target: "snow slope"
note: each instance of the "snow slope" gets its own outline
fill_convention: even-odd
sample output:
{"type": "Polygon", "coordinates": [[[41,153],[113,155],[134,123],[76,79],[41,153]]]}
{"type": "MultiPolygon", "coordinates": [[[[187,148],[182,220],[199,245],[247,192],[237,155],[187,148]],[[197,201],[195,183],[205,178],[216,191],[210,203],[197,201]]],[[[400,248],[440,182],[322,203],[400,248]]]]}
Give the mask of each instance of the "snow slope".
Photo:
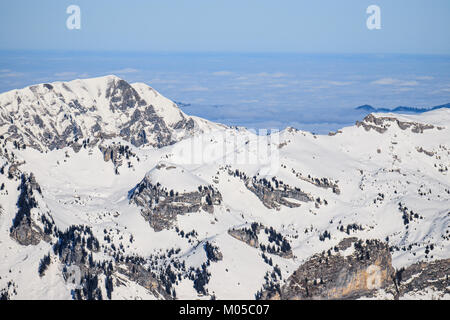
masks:
{"type": "MultiPolygon", "coordinates": [[[[52,83],[52,89],[40,85],[0,94],[0,112],[3,130],[1,158],[3,171],[0,180],[5,185],[0,192],[0,289],[14,299],[71,299],[74,286],[64,275],[64,263],[51,247],[58,241],[58,234],[52,234],[49,241],[42,240],[36,245],[21,245],[10,236],[10,228],[17,213],[21,174],[32,172],[42,191],[37,208],[31,209],[33,215],[47,214],[53,218],[55,227],[62,231],[74,225],[90,226],[102,249],[92,253],[94,261],[115,261],[113,299],[146,299],[163,298],[137,279],[118,271],[121,263],[117,256],[142,257],[141,264],[156,274],[171,275],[166,271],[169,265],[179,278],[170,285],[170,292],[176,291],[176,298],[207,299],[213,296],[220,299],[253,299],[265,282],[265,275],[278,265],[282,275],[275,280],[281,283],[312,255],[330,249],[348,236],[389,241],[395,268],[407,267],[418,261],[427,262],[450,258],[450,179],[448,173],[450,162],[450,110],[442,109],[418,115],[374,114],[357,124],[325,137],[290,128],[267,136],[258,136],[243,129],[229,128],[183,114],[172,102],[144,84],[133,84],[107,96],[121,80],[109,75],[103,78],[52,83]],[[130,202],[129,193],[144,177],[176,192],[195,192],[199,185],[211,185],[221,193],[222,201],[211,213],[202,209],[177,216],[174,227],[156,232],[140,213],[142,208],[130,202]],[[170,134],[170,143],[160,145],[131,143],[131,135],[113,135],[129,121],[133,110],[151,106],[170,134]],[[65,131],[69,123],[74,123],[83,135],[79,138],[97,137],[90,129],[98,122],[103,133],[101,145],[123,144],[134,154],[119,165],[108,160],[98,144],[85,144],[76,149],[71,143],[56,145],[41,139],[49,128],[60,134],[65,131]],[[272,228],[291,244],[292,257],[287,258],[277,254],[265,253],[272,261],[266,262],[261,249],[231,236],[229,230],[250,228],[253,222],[272,228]],[[307,202],[283,196],[291,205],[268,206],[254,189],[265,188],[263,182],[252,189],[252,181],[271,181],[267,190],[301,190],[313,200],[307,202]],[[211,260],[205,249],[206,242],[216,246],[221,254],[221,259],[211,260]],[[38,272],[40,261],[50,251],[51,263],[42,277],[38,272]],[[204,284],[196,273],[203,265],[209,274],[204,284]],[[32,115],[38,115],[44,124],[32,123],[32,115]],[[11,134],[11,122],[17,127],[18,135],[11,134]],[[403,210],[409,215],[406,224],[403,210]],[[183,263],[185,268],[177,267],[177,263],[183,263]],[[194,126],[185,125],[191,119],[194,126]]],[[[106,298],[105,274],[98,273],[100,290],[106,298]]],[[[259,231],[260,243],[270,244],[266,233],[259,231]]],[[[449,299],[448,294],[436,293],[439,298],[449,299]]],[[[416,297],[428,297],[419,292],[416,297]]],[[[149,122],[142,125],[147,130],[149,122]]]]}

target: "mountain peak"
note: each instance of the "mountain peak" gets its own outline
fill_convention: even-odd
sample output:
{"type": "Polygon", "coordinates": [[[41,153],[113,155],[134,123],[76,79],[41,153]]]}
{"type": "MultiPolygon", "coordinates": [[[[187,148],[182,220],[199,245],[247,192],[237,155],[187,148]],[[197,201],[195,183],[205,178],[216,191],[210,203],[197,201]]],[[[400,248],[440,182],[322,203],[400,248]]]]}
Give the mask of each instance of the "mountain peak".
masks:
{"type": "MultiPolygon", "coordinates": [[[[120,137],[135,146],[148,145],[159,147],[169,145],[206,126],[193,118],[187,116],[172,102],[147,85],[140,83],[132,85],[113,74],[95,78],[74,80],[67,82],[57,82],[40,84],[21,89],[0,94],[0,131],[6,138],[42,151],[49,149],[62,148],[66,146],[77,145],[79,141],[89,139],[96,142],[116,137],[120,137]]],[[[214,125],[208,122],[210,126],[214,125]]]]}
{"type": "Polygon", "coordinates": [[[407,113],[422,113],[435,110],[447,108],[450,108],[450,103],[445,104],[427,108],[412,107],[406,106],[399,106],[395,108],[391,109],[387,108],[375,108],[369,105],[363,105],[355,108],[355,110],[368,112],[372,113],[373,112],[385,112],[402,113],[400,112],[407,113]]]}

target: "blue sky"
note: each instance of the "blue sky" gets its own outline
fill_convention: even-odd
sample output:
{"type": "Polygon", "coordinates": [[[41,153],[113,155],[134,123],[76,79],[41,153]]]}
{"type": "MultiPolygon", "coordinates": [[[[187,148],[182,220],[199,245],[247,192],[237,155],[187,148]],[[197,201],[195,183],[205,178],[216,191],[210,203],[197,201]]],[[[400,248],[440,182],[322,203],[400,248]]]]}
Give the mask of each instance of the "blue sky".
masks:
{"type": "Polygon", "coordinates": [[[31,50],[162,51],[255,52],[360,53],[413,53],[450,54],[450,1],[446,0],[341,0],[317,0],[313,1],[291,0],[135,0],[122,1],[100,0],[16,0],[0,2],[0,50],[26,49],[31,50]],[[382,29],[369,31],[366,27],[366,9],[371,3],[381,7],[382,29]],[[71,3],[81,7],[81,30],[67,30],[65,23],[67,18],[66,9],[71,3]]]}

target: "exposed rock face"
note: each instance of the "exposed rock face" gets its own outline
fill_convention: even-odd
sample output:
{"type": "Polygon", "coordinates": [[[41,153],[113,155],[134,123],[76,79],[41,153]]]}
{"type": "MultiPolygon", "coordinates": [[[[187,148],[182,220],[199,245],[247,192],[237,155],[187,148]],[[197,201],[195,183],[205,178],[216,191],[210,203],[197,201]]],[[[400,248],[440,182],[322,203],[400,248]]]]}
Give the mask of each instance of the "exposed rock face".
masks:
{"type": "Polygon", "coordinates": [[[268,228],[261,224],[257,223],[252,223],[250,228],[241,228],[235,229],[235,228],[228,230],[228,234],[234,238],[245,243],[250,246],[255,248],[259,248],[264,253],[274,254],[279,256],[283,258],[289,259],[293,258],[293,255],[289,241],[274,229],[272,227],[268,228]],[[268,242],[264,244],[259,239],[260,231],[261,233],[263,229],[267,236],[268,242]]]}
{"type": "Polygon", "coordinates": [[[130,202],[142,207],[141,213],[154,229],[155,231],[159,231],[170,228],[176,219],[177,215],[196,212],[203,210],[210,213],[214,213],[214,205],[220,205],[222,201],[222,197],[219,191],[210,186],[199,186],[198,191],[182,193],[176,192],[172,190],[169,191],[158,183],[154,185],[147,176],[130,192],[130,202]]]}
{"type": "Polygon", "coordinates": [[[289,201],[289,199],[292,199],[303,202],[308,202],[313,201],[312,197],[296,187],[292,187],[278,180],[274,177],[270,180],[263,178],[258,178],[256,175],[251,178],[246,176],[243,172],[228,170],[228,174],[239,178],[244,181],[246,188],[255,194],[267,208],[279,210],[281,205],[291,208],[299,207],[301,205],[297,202],[289,201]]]}
{"type": "Polygon", "coordinates": [[[103,145],[100,145],[99,148],[103,155],[105,163],[110,161],[114,164],[116,175],[118,172],[118,168],[122,165],[124,161],[128,161],[130,167],[131,163],[129,160],[137,155],[133,152],[129,146],[124,146],[119,143],[113,143],[107,146],[103,145]]]}
{"type": "Polygon", "coordinates": [[[258,234],[262,227],[261,225],[257,224],[256,223],[255,227],[250,229],[246,228],[236,229],[232,229],[228,230],[228,234],[234,238],[245,243],[250,246],[255,248],[259,248],[259,243],[258,234]]]}
{"type": "Polygon", "coordinates": [[[418,147],[416,148],[417,152],[426,154],[427,156],[432,157],[436,154],[435,153],[431,151],[428,151],[422,148],[422,147],[418,147]]]}
{"type": "Polygon", "coordinates": [[[423,294],[430,289],[434,292],[441,295],[450,293],[449,285],[450,259],[440,260],[427,263],[419,262],[397,271],[392,267],[391,256],[388,245],[378,240],[369,240],[363,241],[353,237],[344,239],[335,247],[325,252],[312,256],[295,271],[281,288],[274,286],[263,291],[261,295],[261,299],[280,299],[293,300],[316,299],[354,299],[373,297],[381,291],[395,299],[399,299],[405,295],[423,294]]]}
{"type": "Polygon", "coordinates": [[[146,268],[147,260],[139,256],[123,256],[120,251],[116,254],[114,259],[102,260],[94,260],[93,253],[98,253],[101,248],[100,243],[93,233],[90,227],[82,225],[73,225],[64,232],[56,231],[57,240],[53,247],[53,252],[58,258],[63,267],[62,274],[66,282],[73,284],[77,287],[72,293],[74,299],[81,300],[96,300],[111,299],[111,295],[115,285],[113,279],[116,279],[116,285],[120,286],[124,276],[130,280],[144,287],[156,297],[166,299],[172,299],[171,292],[164,287],[165,280],[163,276],[158,277],[152,272],[151,268],[146,268]],[[106,289],[106,297],[102,296],[101,283],[103,278],[106,289]]]}
{"type": "MultiPolygon", "coordinates": [[[[94,235],[91,228],[83,225],[73,225],[64,232],[58,231],[54,232],[57,240],[53,247],[53,252],[58,258],[63,267],[62,274],[66,282],[77,286],[72,292],[73,299],[80,300],[100,300],[104,299],[101,289],[99,287],[101,278],[106,276],[105,281],[107,285],[114,267],[111,262],[107,263],[105,261],[101,262],[94,261],[92,254],[100,251],[100,245],[98,240],[94,235]]],[[[107,286],[108,296],[112,288],[107,286]]]]}
{"type": "Polygon", "coordinates": [[[363,296],[369,296],[375,293],[377,290],[385,287],[392,283],[392,278],[395,271],[391,264],[391,256],[387,245],[377,240],[369,240],[365,242],[359,241],[355,238],[350,238],[341,242],[338,246],[338,252],[317,254],[312,257],[290,276],[286,284],[281,289],[280,293],[275,292],[267,293],[267,298],[295,299],[356,299],[363,296]],[[348,255],[341,254],[341,251],[346,249],[355,251],[348,255]]]}
{"type": "Polygon", "coordinates": [[[329,131],[328,136],[337,136],[335,135],[340,134],[343,132],[340,130],[338,130],[334,132],[330,132],[329,131]]]}
{"type": "Polygon", "coordinates": [[[247,183],[246,182],[246,187],[256,195],[263,203],[267,207],[271,209],[279,209],[281,205],[291,208],[298,207],[301,205],[295,202],[290,201],[287,199],[294,199],[299,201],[306,202],[312,201],[309,196],[298,188],[292,188],[286,185],[281,189],[273,189],[269,186],[266,185],[260,180],[253,179],[247,183]]]}
{"type": "Polygon", "coordinates": [[[57,232],[58,240],[53,248],[55,253],[60,257],[61,262],[67,265],[77,264],[78,265],[84,264],[87,260],[88,252],[99,252],[99,242],[93,234],[90,228],[85,226],[73,226],[64,232],[57,232]]]}
{"type": "Polygon", "coordinates": [[[204,245],[204,249],[209,260],[215,262],[219,261],[223,259],[223,255],[220,251],[218,247],[213,244],[209,243],[211,242],[206,241],[204,245]]]}
{"type": "Polygon", "coordinates": [[[426,130],[432,129],[436,128],[432,125],[428,124],[423,124],[415,122],[411,122],[401,121],[396,118],[392,117],[377,117],[373,114],[369,114],[361,121],[356,121],[356,126],[360,127],[362,126],[366,131],[370,131],[372,129],[380,133],[386,132],[391,125],[397,124],[400,129],[403,130],[410,128],[412,132],[417,133],[422,133],[426,130]]]}
{"type": "Polygon", "coordinates": [[[17,293],[16,288],[17,290],[17,286],[16,283],[12,281],[8,281],[7,285],[3,288],[0,289],[0,301],[11,300],[17,293]]]}
{"type": "Polygon", "coordinates": [[[118,266],[117,270],[119,273],[124,275],[131,280],[137,283],[151,292],[157,297],[161,297],[165,299],[173,299],[164,289],[153,273],[142,266],[142,265],[129,261],[118,266]]]}
{"type": "Polygon", "coordinates": [[[94,143],[116,137],[120,137],[137,147],[144,145],[159,147],[170,145],[182,138],[191,134],[197,129],[195,120],[183,114],[174,103],[166,99],[150,87],[139,84],[132,85],[114,75],[101,78],[71,81],[73,82],[36,85],[19,90],[14,90],[0,95],[0,107],[3,111],[0,115],[0,128],[6,140],[13,141],[43,151],[72,147],[78,151],[82,141],[89,140],[94,143]],[[171,112],[170,119],[165,119],[164,113],[157,113],[163,108],[171,112]],[[175,134],[184,129],[183,135],[175,134]]]}
{"type": "Polygon", "coordinates": [[[301,172],[296,172],[296,170],[292,168],[292,173],[298,178],[309,183],[314,185],[318,187],[326,189],[331,188],[333,192],[334,193],[338,195],[340,194],[340,190],[337,182],[327,178],[317,178],[310,176],[312,175],[304,176],[303,176],[301,172]]]}
{"type": "MultiPolygon", "coordinates": [[[[31,173],[30,175],[24,174],[21,175],[20,193],[17,204],[19,209],[14,219],[12,227],[10,229],[10,236],[22,245],[37,245],[41,240],[46,239],[48,242],[48,232],[44,233],[44,231],[36,222],[31,210],[38,207],[37,201],[34,195],[34,192],[41,194],[41,189],[39,185],[36,181],[34,175],[31,173]]],[[[42,222],[49,223],[42,215],[42,222]]]]}
{"type": "Polygon", "coordinates": [[[450,294],[450,282],[449,278],[450,272],[450,259],[446,259],[442,260],[439,260],[427,263],[425,262],[418,262],[404,269],[397,271],[395,283],[398,298],[407,294],[422,293],[429,289],[441,293],[450,294]]]}

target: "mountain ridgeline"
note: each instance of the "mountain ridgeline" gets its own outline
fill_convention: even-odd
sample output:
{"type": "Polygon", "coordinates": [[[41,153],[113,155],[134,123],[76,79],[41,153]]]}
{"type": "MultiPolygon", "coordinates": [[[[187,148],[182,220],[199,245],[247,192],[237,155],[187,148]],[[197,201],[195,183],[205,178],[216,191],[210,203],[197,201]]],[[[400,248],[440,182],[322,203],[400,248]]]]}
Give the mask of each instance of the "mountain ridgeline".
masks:
{"type": "Polygon", "coordinates": [[[87,144],[91,146],[108,139],[120,138],[136,147],[145,146],[163,147],[174,143],[181,138],[197,131],[201,131],[206,122],[199,123],[191,117],[186,116],[175,104],[162,96],[152,88],[141,83],[129,84],[125,81],[114,76],[108,76],[100,78],[35,85],[19,90],[14,90],[0,95],[0,125],[5,139],[21,146],[29,146],[42,151],[60,149],[67,147],[78,149],[87,144]]]}
{"type": "Polygon", "coordinates": [[[369,105],[363,105],[355,108],[355,110],[360,111],[368,112],[371,113],[375,112],[388,113],[390,112],[395,113],[422,113],[430,111],[437,110],[445,108],[450,108],[450,103],[445,104],[427,108],[422,108],[403,106],[399,106],[391,109],[387,108],[376,108],[369,105]]]}
{"type": "MultiPolygon", "coordinates": [[[[0,94],[0,239],[2,259],[0,263],[0,299],[72,299],[89,300],[112,299],[449,299],[450,249],[450,144],[450,110],[443,106],[418,114],[368,114],[354,125],[326,135],[317,135],[292,128],[267,135],[257,135],[244,128],[232,128],[185,114],[172,102],[147,85],[140,83],[130,84],[115,76],[41,84],[0,94]]],[[[367,112],[381,112],[364,105],[360,110],[367,112]]]]}

